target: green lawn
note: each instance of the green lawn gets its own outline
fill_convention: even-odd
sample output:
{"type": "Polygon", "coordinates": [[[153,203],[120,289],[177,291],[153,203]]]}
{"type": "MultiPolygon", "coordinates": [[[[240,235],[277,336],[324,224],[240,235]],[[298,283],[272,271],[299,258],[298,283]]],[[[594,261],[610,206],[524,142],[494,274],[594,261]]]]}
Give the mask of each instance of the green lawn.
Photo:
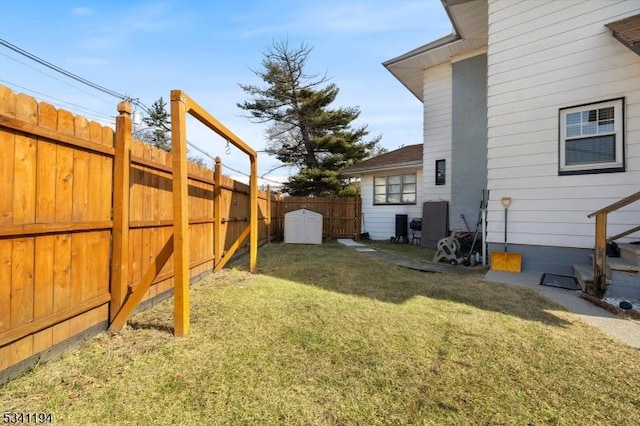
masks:
{"type": "Polygon", "coordinates": [[[285,424],[370,425],[374,424],[495,425],[632,425],[640,418],[640,351],[628,348],[525,289],[483,282],[480,275],[428,274],[393,266],[333,242],[317,246],[273,244],[259,249],[258,274],[252,275],[238,269],[222,271],[191,288],[192,328],[188,337],[175,338],[166,330],[172,327],[172,300],[134,317],[127,329],[116,335],[101,334],[58,360],[43,365],[0,388],[0,405],[4,411],[51,412],[56,424],[285,424]]]}

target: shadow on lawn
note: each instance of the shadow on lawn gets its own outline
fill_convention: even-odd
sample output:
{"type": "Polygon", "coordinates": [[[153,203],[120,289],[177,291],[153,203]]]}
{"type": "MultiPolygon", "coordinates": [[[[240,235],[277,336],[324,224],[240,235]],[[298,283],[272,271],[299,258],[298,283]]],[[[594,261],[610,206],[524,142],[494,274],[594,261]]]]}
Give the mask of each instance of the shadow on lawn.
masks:
{"type": "Polygon", "coordinates": [[[383,260],[384,256],[370,255],[336,243],[325,243],[317,246],[303,245],[271,244],[261,248],[258,269],[259,273],[308,285],[343,294],[369,298],[388,303],[400,304],[419,296],[469,305],[480,309],[503,313],[524,319],[562,327],[569,326],[569,322],[553,314],[550,310],[563,310],[563,308],[550,304],[545,298],[531,290],[502,284],[485,282],[481,273],[467,273],[462,274],[421,272],[401,267],[383,260]]]}

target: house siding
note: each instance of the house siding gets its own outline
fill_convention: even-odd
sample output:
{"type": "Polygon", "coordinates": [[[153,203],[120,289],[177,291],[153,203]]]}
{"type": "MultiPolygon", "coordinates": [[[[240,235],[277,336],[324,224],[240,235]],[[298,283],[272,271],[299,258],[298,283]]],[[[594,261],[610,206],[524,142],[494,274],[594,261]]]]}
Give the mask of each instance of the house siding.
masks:
{"type": "Polygon", "coordinates": [[[425,70],[424,76],[424,139],[423,156],[424,160],[423,171],[424,175],[423,179],[424,201],[451,201],[452,166],[451,162],[452,112],[452,68],[450,62],[425,70]],[[435,160],[446,159],[446,185],[435,185],[435,160]]]}
{"type": "MultiPolygon", "coordinates": [[[[417,203],[414,205],[373,205],[373,179],[374,175],[370,174],[362,176],[361,181],[361,192],[363,215],[363,232],[368,232],[371,240],[385,240],[389,239],[395,235],[395,214],[407,214],[409,222],[415,217],[421,217],[422,213],[422,199],[419,195],[423,192],[421,182],[423,182],[422,172],[414,169],[401,169],[397,170],[381,172],[374,176],[394,175],[416,173],[418,185],[417,192],[417,203]]],[[[409,239],[411,236],[410,230],[408,231],[409,239]]]]}
{"type": "Polygon", "coordinates": [[[474,230],[479,215],[483,189],[487,188],[487,99],[486,95],[487,61],[487,55],[483,54],[452,63],[452,156],[451,167],[452,171],[451,184],[450,225],[451,229],[466,229],[466,225],[462,219],[462,215],[466,216],[467,224],[474,230]]]}
{"type": "MultiPolygon", "coordinates": [[[[508,241],[528,253],[530,269],[541,270],[545,259],[553,259],[558,247],[576,248],[576,256],[584,258],[584,250],[593,248],[595,228],[593,219],[586,218],[588,214],[638,190],[640,181],[640,57],[615,40],[605,24],[640,12],[639,2],[606,0],[581,1],[579,5],[570,1],[531,1],[509,2],[489,0],[489,33],[487,91],[488,111],[488,186],[491,192],[488,215],[488,241],[491,249],[500,249],[504,236],[504,211],[500,202],[501,197],[511,197],[513,201],[509,210],[508,241]],[[626,172],[558,176],[558,113],[561,108],[606,100],[625,97],[625,145],[626,172]]],[[[613,235],[639,224],[640,206],[633,204],[609,216],[608,234],[613,235]]]]}

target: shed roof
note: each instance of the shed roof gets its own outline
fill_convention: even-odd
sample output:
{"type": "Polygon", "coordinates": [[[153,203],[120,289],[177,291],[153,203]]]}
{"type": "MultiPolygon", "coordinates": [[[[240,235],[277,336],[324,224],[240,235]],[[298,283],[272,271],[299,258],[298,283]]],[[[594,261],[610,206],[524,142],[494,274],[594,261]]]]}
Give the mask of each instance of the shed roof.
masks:
{"type": "Polygon", "coordinates": [[[388,170],[406,167],[421,167],[423,156],[423,144],[416,144],[403,147],[372,158],[343,169],[341,172],[346,175],[356,176],[364,173],[384,170],[388,170]]]}

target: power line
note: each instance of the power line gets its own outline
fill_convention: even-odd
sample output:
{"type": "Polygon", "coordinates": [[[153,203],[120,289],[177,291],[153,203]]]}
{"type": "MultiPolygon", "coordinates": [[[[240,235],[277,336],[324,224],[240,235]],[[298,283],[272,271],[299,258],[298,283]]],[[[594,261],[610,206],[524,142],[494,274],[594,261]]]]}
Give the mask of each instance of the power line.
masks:
{"type": "Polygon", "coordinates": [[[13,61],[23,65],[29,68],[50,78],[60,82],[76,89],[95,98],[104,102],[110,102],[105,99],[100,97],[95,94],[85,90],[81,89],[81,88],[61,79],[57,78],[54,76],[36,68],[24,62],[10,56],[6,54],[0,52],[0,56],[1,55],[13,61]]]}
{"type": "Polygon", "coordinates": [[[10,49],[15,52],[28,58],[44,66],[70,78],[104,93],[122,100],[128,101],[138,106],[146,112],[149,113],[148,108],[139,100],[112,90],[86,79],[75,74],[47,61],[19,47],[14,45],[3,39],[0,39],[0,44],[10,49]]]}
{"type": "Polygon", "coordinates": [[[39,57],[16,46],[0,38],[0,44],[44,66],[75,80],[102,92],[123,100],[131,99],[129,97],[104,87],[86,79],[61,68],[39,57]]]}

